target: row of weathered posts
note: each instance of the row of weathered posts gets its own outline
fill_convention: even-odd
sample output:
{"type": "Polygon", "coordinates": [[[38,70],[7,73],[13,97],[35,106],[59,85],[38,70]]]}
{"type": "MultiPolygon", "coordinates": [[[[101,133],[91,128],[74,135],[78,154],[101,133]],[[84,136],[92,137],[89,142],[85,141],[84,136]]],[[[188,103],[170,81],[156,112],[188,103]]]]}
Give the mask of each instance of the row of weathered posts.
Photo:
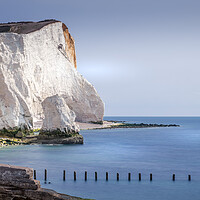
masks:
{"type": "MultiPolygon", "coordinates": [[[[66,179],[66,172],[67,171],[63,170],[63,181],[67,180],[66,179]]],[[[45,169],[44,180],[47,181],[47,169],[45,169]]],[[[131,173],[128,173],[128,181],[131,181],[131,173]]],[[[141,177],[141,173],[139,173],[138,175],[138,179],[140,182],[142,178],[141,177]]],[[[150,174],[150,181],[154,180],[153,179],[153,176],[151,172],[150,174]]],[[[76,181],[76,171],[74,171],[74,181],[76,181]]],[[[87,181],[87,171],[85,171],[85,181],[87,181]]],[[[34,179],[36,179],[36,170],[34,170],[34,179]]],[[[95,172],[95,181],[97,181],[97,172],[95,172]]],[[[106,181],[108,181],[108,172],[106,172],[106,181]]],[[[175,174],[172,175],[172,180],[175,181],[175,174]]],[[[191,175],[188,175],[188,181],[191,181],[191,175]]],[[[117,181],[119,181],[119,173],[117,173],[117,181]]]]}

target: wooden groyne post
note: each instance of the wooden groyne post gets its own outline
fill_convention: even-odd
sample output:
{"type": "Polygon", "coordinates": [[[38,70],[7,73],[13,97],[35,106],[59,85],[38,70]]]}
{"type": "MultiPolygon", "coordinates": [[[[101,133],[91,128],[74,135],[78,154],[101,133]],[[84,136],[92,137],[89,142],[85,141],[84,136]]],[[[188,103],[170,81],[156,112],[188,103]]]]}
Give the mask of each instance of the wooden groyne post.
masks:
{"type": "Polygon", "coordinates": [[[95,181],[97,181],[97,172],[95,172],[95,181]]]}
{"type": "Polygon", "coordinates": [[[36,181],[36,170],[34,170],[34,178],[36,181]]]}
{"type": "Polygon", "coordinates": [[[175,180],[175,174],[173,174],[172,179],[174,182],[175,180]]]}
{"type": "Polygon", "coordinates": [[[106,172],[106,181],[108,181],[108,172],[106,172]]]}
{"type": "Polygon", "coordinates": [[[66,179],[66,173],[64,169],[63,171],[63,181],[67,180],[66,179]]]}
{"type": "Polygon", "coordinates": [[[76,181],[76,171],[74,171],[74,181],[76,181]]]}
{"type": "Polygon", "coordinates": [[[128,173],[128,181],[131,181],[131,173],[128,173]]]}
{"type": "Polygon", "coordinates": [[[139,181],[141,181],[141,173],[139,173],[139,181]]]}
{"type": "Polygon", "coordinates": [[[85,171],[85,181],[87,181],[87,171],[85,171]]]}
{"type": "Polygon", "coordinates": [[[117,181],[119,181],[119,173],[117,173],[117,181]]]}
{"type": "Polygon", "coordinates": [[[150,181],[152,181],[152,173],[150,173],[150,181]]]}
{"type": "Polygon", "coordinates": [[[47,181],[47,169],[45,169],[45,173],[44,180],[47,181]]]}

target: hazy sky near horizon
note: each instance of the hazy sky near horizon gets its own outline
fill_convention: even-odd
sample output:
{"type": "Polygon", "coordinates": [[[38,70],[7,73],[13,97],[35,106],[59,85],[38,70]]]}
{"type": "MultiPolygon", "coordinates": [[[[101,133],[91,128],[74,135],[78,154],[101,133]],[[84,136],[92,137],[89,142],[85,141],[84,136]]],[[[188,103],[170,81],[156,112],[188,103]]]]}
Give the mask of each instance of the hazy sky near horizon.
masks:
{"type": "Polygon", "coordinates": [[[60,20],[66,24],[75,40],[76,44],[76,48],[78,69],[96,88],[105,103],[105,115],[159,116],[200,116],[200,11],[200,0],[103,0],[12,0],[0,0],[1,11],[0,16],[1,22],[16,21],[37,21],[45,19],[56,19],[60,20]]]}

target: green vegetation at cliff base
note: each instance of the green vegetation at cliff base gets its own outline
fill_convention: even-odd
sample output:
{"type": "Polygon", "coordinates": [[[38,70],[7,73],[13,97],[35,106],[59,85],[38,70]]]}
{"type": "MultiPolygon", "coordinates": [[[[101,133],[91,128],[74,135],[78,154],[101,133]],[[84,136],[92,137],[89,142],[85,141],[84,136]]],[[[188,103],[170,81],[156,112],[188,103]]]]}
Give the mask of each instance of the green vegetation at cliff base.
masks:
{"type": "Polygon", "coordinates": [[[0,147],[14,145],[31,144],[35,144],[40,143],[41,140],[45,140],[49,142],[50,144],[52,140],[52,145],[55,141],[55,139],[59,139],[59,142],[62,143],[62,140],[70,139],[68,143],[78,143],[78,138],[80,143],[83,141],[82,136],[80,136],[78,132],[76,132],[70,131],[72,132],[66,131],[64,132],[59,129],[54,130],[50,131],[49,130],[31,129],[17,127],[13,127],[15,128],[7,128],[9,129],[4,128],[0,130],[0,147]]]}
{"type": "Polygon", "coordinates": [[[38,139],[48,139],[61,138],[65,138],[74,137],[80,134],[77,132],[72,131],[70,132],[64,131],[66,132],[64,132],[59,129],[54,129],[56,130],[40,130],[39,132],[38,139]]]}

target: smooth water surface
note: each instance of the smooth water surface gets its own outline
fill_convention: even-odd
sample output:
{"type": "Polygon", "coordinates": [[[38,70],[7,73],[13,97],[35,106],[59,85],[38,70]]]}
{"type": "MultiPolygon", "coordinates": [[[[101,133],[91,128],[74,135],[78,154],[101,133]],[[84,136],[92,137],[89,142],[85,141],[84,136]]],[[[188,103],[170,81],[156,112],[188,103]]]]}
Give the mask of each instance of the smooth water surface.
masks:
{"type": "Polygon", "coordinates": [[[189,199],[196,200],[200,200],[200,117],[105,117],[106,120],[122,120],[131,123],[149,123],[178,124],[182,127],[129,129],[109,129],[80,131],[85,138],[84,145],[36,145],[0,148],[0,162],[16,165],[31,167],[37,170],[37,179],[40,180],[43,187],[54,189],[59,192],[66,193],[71,195],[97,199],[142,200],[159,200],[176,199],[185,200],[189,199]],[[48,171],[48,182],[44,185],[44,171],[45,167],[48,171]],[[84,170],[88,171],[88,182],[84,181],[84,170]],[[66,181],[62,181],[62,173],[65,168],[66,172],[66,181]],[[77,181],[73,181],[73,171],[77,171],[77,181]],[[98,171],[98,181],[94,181],[94,172],[98,171]],[[109,171],[109,181],[105,182],[105,173],[109,171]],[[138,172],[142,173],[142,181],[138,182],[138,172]],[[176,174],[176,182],[171,181],[173,172],[176,174]],[[149,181],[149,173],[153,173],[153,182],[149,181]],[[193,177],[191,182],[187,181],[188,173],[193,177]],[[116,182],[116,175],[117,171],[120,175],[120,180],[116,182]],[[126,179],[129,172],[131,173],[131,182],[126,179]]]}

